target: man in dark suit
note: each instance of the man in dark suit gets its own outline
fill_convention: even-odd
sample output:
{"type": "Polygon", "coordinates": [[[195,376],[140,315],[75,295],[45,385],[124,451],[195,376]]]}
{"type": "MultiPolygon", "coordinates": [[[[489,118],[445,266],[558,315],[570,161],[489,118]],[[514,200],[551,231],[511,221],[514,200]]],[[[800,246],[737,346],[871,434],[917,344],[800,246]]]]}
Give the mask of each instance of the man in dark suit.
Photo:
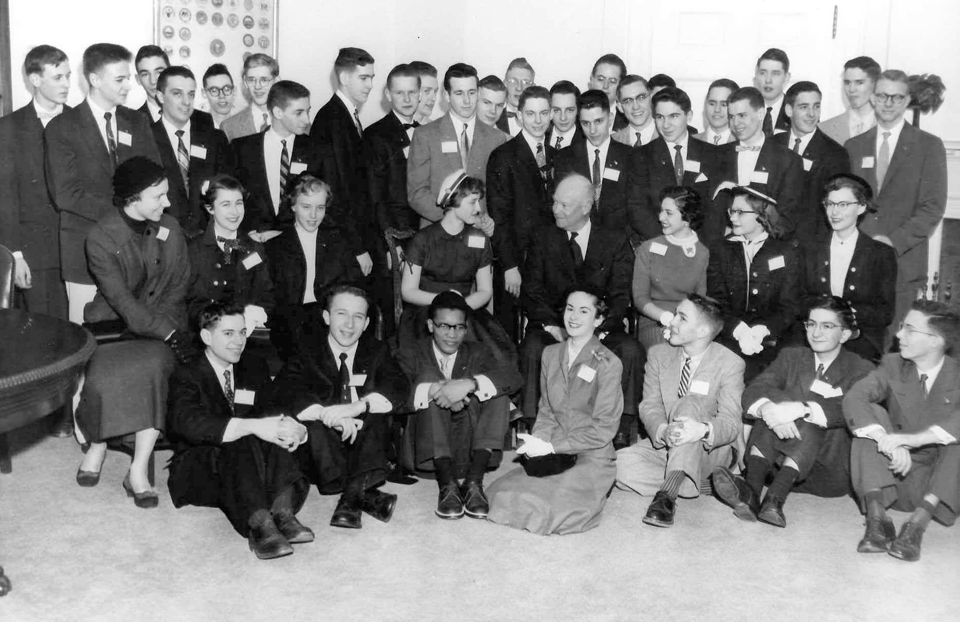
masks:
{"type": "Polygon", "coordinates": [[[226,66],[221,63],[213,63],[204,73],[202,79],[202,89],[209,108],[211,119],[215,128],[220,129],[221,123],[233,115],[236,90],[232,76],[226,66]]]}
{"type": "Polygon", "coordinates": [[[776,48],[770,48],[759,57],[756,65],[754,79],[754,86],[761,92],[765,111],[762,119],[761,130],[765,136],[769,137],[790,130],[790,118],[784,107],[784,92],[785,86],[790,80],[790,62],[786,52],[776,48]]]}
{"type": "Polygon", "coordinates": [[[211,303],[200,314],[200,336],[206,347],[204,356],[175,370],[170,381],[167,433],[175,444],[168,485],[175,508],[190,505],[220,508],[239,534],[249,539],[250,547],[259,559],[270,559],[294,553],[291,544],[313,542],[314,533],[299,522],[296,516],[309,492],[309,481],[301,471],[293,453],[307,438],[307,427],[283,413],[267,414],[262,407],[270,380],[269,371],[264,361],[250,356],[242,357],[247,338],[242,305],[211,303]]]}
{"type": "Polygon", "coordinates": [[[705,221],[699,232],[702,242],[706,245],[723,237],[726,220],[725,215],[716,213],[712,200],[714,188],[722,181],[722,162],[717,147],[693,139],[687,128],[692,115],[690,97],[680,89],[666,87],[653,96],[654,117],[659,136],[651,142],[633,151],[626,171],[627,195],[627,208],[632,229],[644,240],[656,237],[662,234],[659,220],[660,194],[665,188],[673,186],[689,186],[701,196],[705,221]]]}
{"type": "Polygon", "coordinates": [[[517,57],[510,62],[504,76],[503,81],[507,89],[506,108],[505,112],[500,119],[497,126],[502,131],[512,136],[516,136],[521,130],[519,115],[519,106],[520,96],[526,88],[535,85],[535,71],[525,57],[517,57]]]}
{"type": "Polygon", "coordinates": [[[497,258],[494,295],[495,313],[501,324],[510,331],[515,323],[512,318],[521,286],[520,267],[534,232],[552,221],[551,207],[553,150],[544,138],[551,116],[548,91],[544,87],[530,86],[520,97],[519,117],[522,128],[521,133],[492,152],[487,167],[487,204],[490,215],[496,223],[492,241],[497,258]]]}
{"type": "Polygon", "coordinates": [[[918,289],[927,287],[928,239],[944,215],[947,195],[947,176],[946,155],[943,143],[940,139],[905,122],[904,115],[910,103],[908,79],[903,71],[887,69],[876,83],[874,97],[878,126],[848,141],[845,146],[850,155],[852,173],[866,179],[873,190],[877,210],[862,221],[861,232],[890,245],[897,251],[898,266],[897,297],[893,326],[904,317],[910,304],[917,296],[918,289]]]}
{"type": "Polygon", "coordinates": [[[83,323],[83,307],[94,298],[96,288],[87,268],[84,245],[88,231],[99,219],[117,210],[113,203],[113,174],[117,165],[134,156],[144,156],[159,164],[160,158],[146,116],[122,106],[130,90],[130,52],[121,46],[113,44],[95,44],[84,50],[83,71],[89,86],[88,95],[84,103],[63,113],[51,121],[44,134],[48,189],[60,216],[59,237],[62,277],[66,283],[70,321],[83,323]]]}
{"type": "Polygon", "coordinates": [[[458,519],[465,513],[471,518],[486,519],[489,508],[482,484],[485,471],[499,462],[509,421],[509,394],[519,388],[522,379],[513,365],[496,359],[486,347],[476,342],[464,342],[471,309],[459,293],[448,290],[437,295],[430,305],[427,323],[431,336],[418,342],[414,349],[399,351],[397,360],[411,383],[410,405],[416,413],[411,419],[408,435],[414,441],[414,467],[433,466],[440,491],[436,513],[442,519],[458,519]],[[458,487],[457,479],[463,477],[463,485],[458,487]]]}
{"type": "Polygon", "coordinates": [[[494,127],[509,135],[509,125],[506,121],[507,117],[504,113],[507,95],[507,89],[502,80],[496,76],[491,74],[482,79],[478,84],[477,119],[489,126],[494,127]]]}
{"type": "Polygon", "coordinates": [[[721,145],[736,140],[729,127],[729,119],[727,111],[727,99],[735,91],[739,89],[739,84],[727,78],[720,78],[712,82],[709,87],[704,102],[704,119],[706,123],[706,129],[693,137],[713,145],[721,145]]]}
{"type": "Polygon", "coordinates": [[[788,148],[802,157],[804,170],[803,193],[796,220],[798,226],[793,236],[803,248],[807,248],[830,230],[822,206],[822,195],[826,181],[836,174],[850,172],[850,159],[845,149],[818,129],[820,117],[822,94],[815,82],[801,81],[792,85],[787,91],[784,101],[784,109],[791,122],[789,131],[775,134],[771,140],[788,148]]]}
{"type": "Polygon", "coordinates": [[[627,118],[629,124],[611,134],[614,140],[630,147],[638,147],[648,144],[658,136],[653,116],[652,101],[652,94],[648,84],[641,76],[630,74],[623,78],[617,88],[617,110],[627,118]]]}
{"type": "Polygon", "coordinates": [[[186,238],[192,240],[198,237],[207,226],[207,213],[202,205],[201,185],[216,174],[233,172],[233,153],[224,134],[210,125],[193,123],[193,116],[197,85],[194,74],[186,67],[175,66],[164,70],[157,82],[157,97],[162,106],[161,119],[152,125],[153,134],[169,184],[168,198],[171,204],[168,212],[177,219],[186,238]]]}
{"type": "Polygon", "coordinates": [[[607,95],[611,110],[616,110],[616,115],[613,124],[613,131],[617,131],[628,125],[628,120],[624,114],[614,108],[617,98],[617,90],[620,83],[627,74],[627,69],[623,60],[615,54],[610,53],[602,56],[595,62],[588,83],[588,90],[601,90],[607,95]]]}
{"type": "Polygon", "coordinates": [[[553,211],[555,222],[541,228],[534,235],[521,270],[523,281],[520,299],[529,322],[522,346],[521,371],[524,377],[523,412],[532,429],[539,401],[541,354],[546,346],[565,340],[561,311],[566,292],[573,287],[591,286],[606,292],[609,314],[598,329],[602,342],[620,358],[623,368],[624,409],[619,436],[625,433],[636,416],[645,355],[637,340],[624,331],[624,319],[630,308],[634,256],[625,230],[606,227],[591,219],[595,188],[587,177],[574,173],[560,181],[554,193],[553,211]]]}
{"type": "Polygon", "coordinates": [[[578,99],[579,121],[587,140],[561,150],[554,155],[554,174],[557,181],[574,172],[593,181],[595,206],[592,219],[602,226],[625,231],[629,225],[626,206],[626,172],[631,148],[612,140],[613,115],[605,93],[595,90],[591,90],[583,93],[578,99]]]}
{"type": "Polygon", "coordinates": [[[571,146],[575,142],[581,142],[585,140],[582,128],[578,122],[578,116],[577,101],[582,92],[571,81],[562,80],[555,83],[550,90],[551,124],[546,135],[547,141],[555,151],[571,146]]]}
{"type": "Polygon", "coordinates": [[[328,329],[305,332],[296,354],[282,368],[275,381],[272,402],[289,409],[301,421],[306,422],[311,438],[298,452],[306,472],[321,494],[342,493],[330,523],[334,527],[360,529],[362,510],[384,523],[390,520],[397,500],[396,495],[381,492],[376,488],[385,481],[386,460],[385,451],[386,416],[406,401],[408,387],[406,378],[391,356],[389,347],[365,331],[369,325],[369,299],[364,291],[351,286],[338,286],[330,290],[322,316],[328,329]]]}
{"type": "Polygon", "coordinates": [[[886,355],[878,368],[854,386],[843,399],[843,414],[854,437],[851,449],[851,474],[854,489],[866,516],[866,532],[857,549],[862,553],[887,553],[905,561],[919,561],[923,533],[932,517],[946,526],[953,525],[960,511],[960,421],[955,407],[960,396],[960,363],[944,353],[960,337],[960,317],[945,304],[924,300],[913,301],[898,333],[899,353],[886,355]],[[913,512],[898,534],[885,510],[892,505],[897,510],[913,512]]]}
{"type": "Polygon", "coordinates": [[[150,124],[159,122],[161,114],[161,104],[157,99],[159,77],[164,70],[170,66],[169,57],[158,45],[145,45],[138,50],[134,60],[134,67],[138,84],[143,88],[146,96],[145,102],[138,110],[147,116],[150,124]]]}
{"type": "Polygon", "coordinates": [[[256,53],[244,58],[242,77],[245,95],[249,105],[232,116],[222,121],[220,127],[230,141],[246,136],[264,132],[271,123],[271,116],[267,101],[272,87],[279,77],[279,65],[275,59],[263,53],[256,53]]]}

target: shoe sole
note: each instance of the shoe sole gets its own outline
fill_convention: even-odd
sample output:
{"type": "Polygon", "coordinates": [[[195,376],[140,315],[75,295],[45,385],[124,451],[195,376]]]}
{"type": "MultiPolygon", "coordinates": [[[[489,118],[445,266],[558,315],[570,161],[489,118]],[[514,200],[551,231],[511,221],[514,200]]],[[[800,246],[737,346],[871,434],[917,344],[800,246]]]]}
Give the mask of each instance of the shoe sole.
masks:
{"type": "Polygon", "coordinates": [[[894,557],[903,561],[912,562],[919,561],[920,557],[918,554],[917,557],[909,557],[905,556],[904,552],[897,549],[891,547],[887,552],[890,556],[894,557]]]}
{"type": "Polygon", "coordinates": [[[736,484],[726,472],[718,471],[713,474],[713,484],[714,490],[719,498],[733,509],[733,513],[737,518],[746,522],[757,522],[757,517],[745,502],[740,501],[739,496],[739,490],[736,484]]]}
{"type": "Polygon", "coordinates": [[[310,543],[315,540],[315,535],[311,533],[309,534],[303,534],[294,538],[287,538],[287,541],[291,544],[299,544],[310,543]]]}
{"type": "Polygon", "coordinates": [[[645,516],[642,518],[642,522],[649,525],[661,528],[667,528],[673,526],[673,521],[667,522],[662,521],[645,516]]]}
{"type": "Polygon", "coordinates": [[[463,517],[466,512],[462,511],[458,514],[444,514],[435,509],[435,514],[440,518],[446,520],[454,520],[459,519],[463,517]]]}
{"type": "Polygon", "coordinates": [[[293,550],[291,546],[290,551],[282,550],[276,554],[270,555],[261,555],[260,553],[256,552],[252,543],[250,543],[249,546],[250,550],[255,553],[256,557],[261,560],[266,560],[275,559],[287,556],[293,554],[293,550]]]}
{"type": "Polygon", "coordinates": [[[787,527],[785,521],[781,521],[779,516],[775,515],[766,515],[762,512],[757,515],[757,520],[764,523],[781,528],[787,527]]]}
{"type": "Polygon", "coordinates": [[[486,519],[488,515],[488,512],[481,513],[473,512],[466,510],[463,512],[469,517],[475,519],[486,519]]]}
{"type": "Polygon", "coordinates": [[[875,543],[869,541],[861,540],[857,548],[857,552],[866,554],[877,553],[890,553],[889,543],[882,548],[878,548],[875,543]]]}

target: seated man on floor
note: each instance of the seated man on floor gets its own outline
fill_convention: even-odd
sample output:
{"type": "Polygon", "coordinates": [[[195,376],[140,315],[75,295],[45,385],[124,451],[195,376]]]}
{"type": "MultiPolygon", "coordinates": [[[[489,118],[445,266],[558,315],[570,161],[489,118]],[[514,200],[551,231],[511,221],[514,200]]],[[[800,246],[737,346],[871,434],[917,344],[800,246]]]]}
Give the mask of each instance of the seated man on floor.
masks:
{"type": "Polygon", "coordinates": [[[457,519],[466,514],[472,518],[485,519],[490,508],[483,489],[483,476],[488,467],[499,463],[509,422],[510,394],[520,387],[522,380],[517,370],[506,361],[499,360],[481,343],[464,341],[471,311],[462,295],[453,290],[437,294],[429,306],[427,324],[431,336],[418,341],[416,348],[398,352],[399,364],[411,382],[412,406],[416,413],[410,420],[408,435],[413,440],[415,467],[432,464],[440,491],[436,515],[444,519],[457,519]],[[464,480],[461,487],[456,482],[461,476],[464,480]]]}
{"type": "Polygon", "coordinates": [[[782,509],[785,499],[798,483],[800,491],[823,496],[843,496],[849,493],[849,471],[850,441],[841,406],[843,395],[874,368],[872,364],[844,348],[843,344],[858,336],[855,311],[845,299],[826,295],[813,303],[804,324],[809,347],[792,347],[784,349],[771,364],[744,389],[742,403],[747,416],[754,420],[747,445],[745,478],[734,474],[726,467],[718,467],[713,473],[714,490],[723,501],[732,506],[737,517],[747,521],[760,521],[780,527],[787,526],[782,509]],[[772,473],[773,478],[761,505],[759,501],[765,483],[772,473]]]}
{"type": "Polygon", "coordinates": [[[385,441],[388,415],[407,398],[408,383],[392,357],[388,346],[366,331],[370,323],[371,300],[365,291],[350,285],[335,285],[328,291],[322,317],[327,329],[305,323],[295,352],[280,371],[274,383],[271,400],[306,423],[311,436],[298,452],[302,468],[321,494],[342,493],[331,520],[331,526],[360,529],[362,510],[384,523],[390,520],[398,496],[376,490],[386,479],[385,441]]]}
{"type": "Polygon", "coordinates": [[[312,542],[315,534],[295,518],[309,491],[309,482],[300,470],[293,452],[308,437],[305,426],[284,414],[266,415],[262,407],[262,393],[271,381],[265,361],[251,356],[242,357],[247,337],[242,305],[213,302],[199,313],[200,336],[205,346],[205,355],[191,363],[178,366],[170,380],[167,432],[176,445],[170,465],[168,486],[174,506],[194,505],[220,508],[238,532],[249,539],[250,547],[261,560],[293,554],[292,544],[312,542]]]}
{"type": "Polygon", "coordinates": [[[851,448],[851,472],[853,486],[866,517],[866,531],[858,546],[858,553],[886,553],[906,561],[919,561],[923,534],[932,516],[947,527],[953,525],[960,511],[960,418],[956,406],[960,398],[960,363],[950,353],[960,338],[960,315],[943,303],[918,299],[913,302],[896,335],[899,341],[899,353],[888,354],[882,359],[879,367],[855,385],[843,399],[843,414],[854,437],[851,448]],[[885,512],[890,507],[912,513],[897,535],[892,521],[885,512]]]}
{"type": "Polygon", "coordinates": [[[744,364],[738,356],[714,340],[723,327],[723,315],[719,304],[711,299],[694,294],[680,303],[668,330],[668,343],[651,347],[645,369],[643,395],[639,415],[649,437],[617,452],[617,486],[624,490],[631,490],[643,496],[655,495],[642,521],[659,528],[673,525],[677,497],[694,498],[709,487],[707,478],[717,466],[732,466],[736,461],[736,442],[742,433],[741,410],[744,364]]]}

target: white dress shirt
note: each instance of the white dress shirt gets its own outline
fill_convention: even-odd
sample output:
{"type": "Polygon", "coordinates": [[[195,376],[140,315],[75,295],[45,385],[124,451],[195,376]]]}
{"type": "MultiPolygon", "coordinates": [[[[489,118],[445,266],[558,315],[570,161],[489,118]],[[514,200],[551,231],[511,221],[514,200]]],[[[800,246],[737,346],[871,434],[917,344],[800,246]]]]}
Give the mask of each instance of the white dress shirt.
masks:
{"type": "Polygon", "coordinates": [[[226,397],[226,388],[224,376],[224,371],[229,371],[231,379],[231,388],[235,395],[236,391],[236,378],[234,372],[234,367],[232,363],[225,367],[213,358],[208,350],[206,354],[207,359],[211,365],[217,377],[222,390],[223,390],[226,397]]]}
{"type": "Polygon", "coordinates": [[[263,131],[264,119],[264,114],[267,114],[266,123],[272,126],[271,118],[267,110],[259,108],[255,103],[251,102],[247,109],[253,120],[253,124],[257,131],[258,132],[263,131]]]}
{"type": "Polygon", "coordinates": [[[729,142],[731,133],[730,132],[729,126],[725,127],[719,134],[712,127],[708,126],[706,133],[706,138],[705,142],[712,144],[719,145],[725,144],[729,142]],[[719,136],[719,141],[714,139],[719,136]]]}
{"type": "Polygon", "coordinates": [[[680,154],[684,164],[684,171],[688,170],[686,165],[689,158],[689,153],[688,149],[689,141],[689,133],[685,132],[682,139],[676,143],[665,140],[670,157],[671,164],[674,161],[676,153],[675,147],[678,145],[681,147],[680,154]]]}
{"type": "Polygon", "coordinates": [[[113,135],[117,145],[120,144],[118,132],[116,112],[116,106],[108,110],[100,108],[89,96],[86,100],[93,114],[93,116],[105,145],[109,151],[109,143],[107,138],[106,127],[104,116],[107,111],[111,113],[110,123],[113,135]]]}
{"type": "Polygon", "coordinates": [[[802,156],[814,135],[817,130],[815,130],[803,136],[797,136],[794,130],[791,129],[787,146],[789,150],[794,151],[794,146],[798,137],[800,141],[798,155],[802,156]]]}
{"type": "Polygon", "coordinates": [[[354,125],[360,134],[361,130],[357,125],[357,120],[359,117],[359,110],[355,103],[344,93],[338,89],[335,93],[339,99],[343,102],[349,112],[354,125]]]}
{"type": "Polygon", "coordinates": [[[183,134],[182,139],[189,157],[191,146],[190,134],[191,130],[191,122],[189,118],[183,128],[178,128],[171,124],[167,118],[161,117],[163,126],[170,141],[175,155],[177,154],[178,146],[178,138],[176,135],[176,131],[183,129],[183,134]]]}
{"type": "Polygon", "coordinates": [[[588,159],[588,170],[592,176],[594,161],[597,157],[599,157],[601,180],[602,184],[603,174],[605,170],[605,164],[610,144],[612,139],[608,136],[606,140],[598,146],[594,146],[590,141],[586,141],[586,147],[588,159]],[[596,151],[598,148],[600,151],[599,156],[597,156],[596,151]]]}
{"type": "Polygon", "coordinates": [[[301,228],[299,223],[295,223],[295,229],[305,257],[306,267],[306,276],[304,288],[303,302],[304,304],[317,302],[314,289],[314,284],[316,277],[316,255],[317,237],[318,229],[312,232],[308,232],[301,228]]]}
{"type": "Polygon", "coordinates": [[[637,141],[636,132],[640,133],[640,146],[647,144],[657,137],[656,125],[652,118],[644,127],[639,129],[630,124],[628,127],[629,135],[631,142],[631,146],[638,146],[637,141]]]}
{"type": "Polygon", "coordinates": [[[536,159],[537,145],[539,144],[544,146],[544,158],[546,158],[546,136],[538,139],[530,135],[526,130],[522,130],[519,135],[523,136],[530,149],[536,159]]]}
{"type": "Polygon", "coordinates": [[[765,142],[765,136],[762,132],[758,131],[753,143],[745,143],[741,140],[738,145],[747,146],[755,146],[760,148],[760,150],[746,150],[737,152],[738,168],[738,184],[742,186],[749,185],[752,175],[756,168],[760,152],[765,142]]]}
{"type": "MultiPolygon", "coordinates": [[[[581,249],[582,256],[586,259],[589,238],[592,228],[592,224],[591,220],[587,220],[586,224],[579,230],[574,233],[577,233],[577,237],[575,241],[581,249]]],[[[567,231],[568,242],[571,238],[573,232],[567,231]]]]}
{"type": "Polygon", "coordinates": [[[568,132],[561,132],[554,127],[550,137],[551,141],[550,140],[551,147],[556,148],[557,139],[561,137],[560,149],[570,146],[576,133],[576,124],[568,132]]]}
{"type": "Polygon", "coordinates": [[[875,154],[879,159],[880,150],[884,139],[883,132],[891,132],[887,140],[889,148],[890,159],[892,163],[893,157],[899,137],[905,124],[904,118],[901,118],[899,122],[891,129],[884,129],[881,125],[877,124],[877,134],[875,154]]]}
{"type": "Polygon", "coordinates": [[[830,285],[831,293],[835,296],[843,297],[845,280],[854,252],[859,235],[859,231],[855,228],[853,233],[845,240],[840,240],[836,233],[832,233],[830,248],[830,285]]]}
{"type": "Polygon", "coordinates": [[[847,111],[847,115],[849,132],[850,137],[855,137],[867,131],[877,125],[877,119],[873,107],[867,104],[872,113],[863,118],[857,113],[851,109],[847,111]]]}
{"type": "Polygon", "coordinates": [[[467,136],[469,143],[470,150],[472,150],[474,145],[474,132],[476,124],[476,115],[467,120],[463,120],[458,117],[451,111],[449,114],[453,125],[458,145],[461,143],[461,134],[463,131],[463,125],[467,123],[467,136]]]}
{"type": "Polygon", "coordinates": [[[40,105],[35,98],[32,100],[35,111],[44,128],[46,127],[50,120],[63,112],[63,105],[61,104],[57,105],[52,111],[47,110],[40,105]]]}

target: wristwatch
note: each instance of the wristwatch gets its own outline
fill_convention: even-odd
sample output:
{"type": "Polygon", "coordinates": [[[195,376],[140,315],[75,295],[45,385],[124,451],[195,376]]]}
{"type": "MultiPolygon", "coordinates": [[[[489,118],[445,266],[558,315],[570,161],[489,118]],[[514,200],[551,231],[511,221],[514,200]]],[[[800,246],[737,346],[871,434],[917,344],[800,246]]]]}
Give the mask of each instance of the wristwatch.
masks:
{"type": "Polygon", "coordinates": [[[473,383],[473,388],[471,392],[472,393],[477,393],[479,390],[479,384],[476,378],[477,377],[471,377],[471,379],[473,383]]]}
{"type": "Polygon", "coordinates": [[[369,399],[364,398],[362,401],[365,403],[363,414],[370,414],[371,410],[371,405],[369,399]]]}

